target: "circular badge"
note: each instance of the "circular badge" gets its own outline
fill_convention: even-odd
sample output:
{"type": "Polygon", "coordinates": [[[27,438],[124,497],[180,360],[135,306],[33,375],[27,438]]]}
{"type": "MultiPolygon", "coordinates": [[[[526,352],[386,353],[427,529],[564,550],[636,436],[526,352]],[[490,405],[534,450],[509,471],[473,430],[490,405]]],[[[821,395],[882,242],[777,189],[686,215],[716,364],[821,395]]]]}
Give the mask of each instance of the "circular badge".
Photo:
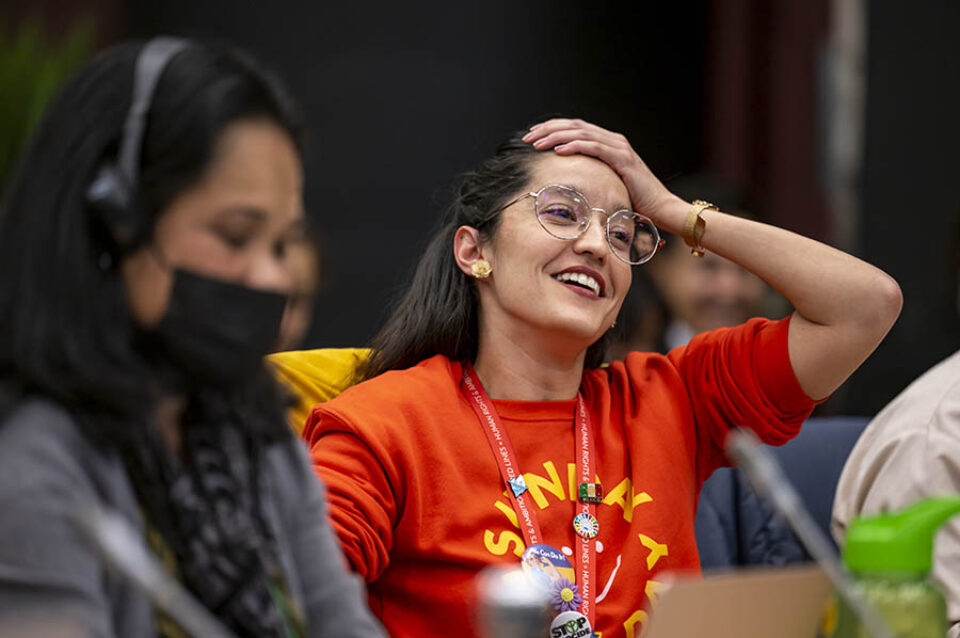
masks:
{"type": "Polygon", "coordinates": [[[560,638],[588,638],[593,635],[592,629],[588,619],[583,614],[573,611],[567,611],[556,616],[552,622],[550,628],[550,636],[560,638]]]}
{"type": "Polygon", "coordinates": [[[591,539],[597,536],[599,528],[599,524],[597,520],[593,515],[586,513],[579,513],[573,520],[573,526],[576,533],[584,539],[591,539]]]}
{"type": "Polygon", "coordinates": [[[564,579],[575,583],[575,570],[566,556],[559,550],[549,545],[543,544],[536,544],[528,547],[521,556],[521,567],[531,581],[543,590],[552,590],[554,583],[564,579]]]}

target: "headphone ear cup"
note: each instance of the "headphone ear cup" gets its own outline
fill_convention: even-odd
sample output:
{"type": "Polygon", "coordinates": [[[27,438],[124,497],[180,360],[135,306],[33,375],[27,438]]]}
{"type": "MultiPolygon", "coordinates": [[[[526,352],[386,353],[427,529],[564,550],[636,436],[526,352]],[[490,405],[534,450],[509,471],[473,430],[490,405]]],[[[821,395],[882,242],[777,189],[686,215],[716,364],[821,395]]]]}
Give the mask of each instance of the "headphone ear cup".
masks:
{"type": "Polygon", "coordinates": [[[122,249],[128,248],[135,238],[136,226],[133,214],[130,189],[118,168],[110,163],[100,168],[96,177],[89,186],[86,195],[87,203],[110,234],[116,245],[122,249]]]}

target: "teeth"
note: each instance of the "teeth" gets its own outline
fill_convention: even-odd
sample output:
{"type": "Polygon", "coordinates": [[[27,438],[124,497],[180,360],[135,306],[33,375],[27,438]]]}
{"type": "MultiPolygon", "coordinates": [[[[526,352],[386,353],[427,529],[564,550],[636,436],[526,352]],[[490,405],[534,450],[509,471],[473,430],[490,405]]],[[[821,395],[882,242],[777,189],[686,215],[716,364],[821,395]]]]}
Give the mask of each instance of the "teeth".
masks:
{"type": "Polygon", "coordinates": [[[600,295],[600,287],[597,281],[591,276],[581,273],[564,272],[559,274],[555,277],[558,281],[567,282],[567,281],[580,284],[589,288],[598,296],[600,295]]]}

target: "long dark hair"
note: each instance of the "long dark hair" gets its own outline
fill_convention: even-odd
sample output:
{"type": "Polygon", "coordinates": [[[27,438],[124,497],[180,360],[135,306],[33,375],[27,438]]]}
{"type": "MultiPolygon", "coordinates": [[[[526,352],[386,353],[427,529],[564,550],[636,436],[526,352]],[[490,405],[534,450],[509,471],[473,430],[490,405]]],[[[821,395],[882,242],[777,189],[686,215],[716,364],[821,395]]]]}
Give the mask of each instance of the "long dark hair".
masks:
{"type": "MultiPolygon", "coordinates": [[[[389,370],[410,367],[431,356],[442,354],[454,361],[474,361],[478,346],[478,297],[475,283],[459,269],[453,254],[454,237],[457,229],[464,225],[477,228],[483,241],[491,239],[498,229],[501,209],[528,184],[533,163],[540,152],[521,139],[526,131],[516,132],[500,145],[494,155],[469,172],[461,176],[454,200],[446,211],[417,266],[410,286],[400,298],[389,318],[370,342],[371,356],[357,372],[358,380],[368,379],[389,370]]],[[[585,367],[599,367],[603,362],[606,340],[606,335],[587,348],[585,367]]]]}
{"type": "MultiPolygon", "coordinates": [[[[127,427],[132,420],[143,419],[155,400],[155,374],[134,346],[135,330],[117,263],[123,255],[86,203],[85,192],[102,163],[116,156],[122,128],[131,100],[135,63],[142,44],[126,44],[105,51],[87,64],[72,78],[48,108],[7,187],[0,213],[0,382],[13,397],[36,393],[57,401],[75,413],[92,413],[91,428],[127,427]]],[[[244,118],[268,118],[288,134],[301,149],[300,120],[290,98],[273,77],[241,53],[220,44],[193,42],[169,62],[162,75],[148,112],[140,162],[140,185],[134,209],[142,219],[141,232],[131,250],[149,240],[157,217],[177,195],[202,178],[221,132],[231,123],[244,118]]],[[[276,394],[266,389],[264,375],[246,396],[276,394]]]]}

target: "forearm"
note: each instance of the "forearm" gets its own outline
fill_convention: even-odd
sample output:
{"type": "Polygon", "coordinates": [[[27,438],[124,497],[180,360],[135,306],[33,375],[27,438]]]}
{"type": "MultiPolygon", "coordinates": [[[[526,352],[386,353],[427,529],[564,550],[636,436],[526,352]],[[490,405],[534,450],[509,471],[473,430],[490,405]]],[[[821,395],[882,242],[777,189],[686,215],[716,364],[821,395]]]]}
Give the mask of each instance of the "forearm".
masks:
{"type": "MultiPolygon", "coordinates": [[[[811,322],[822,325],[835,325],[850,322],[865,327],[886,317],[889,321],[895,318],[899,303],[898,289],[894,280],[881,270],[853,256],[814,240],[780,228],[711,210],[704,210],[701,214],[707,225],[702,240],[704,248],[736,263],[764,280],[788,300],[802,317],[811,322]]],[[[664,203],[657,217],[657,224],[677,235],[676,241],[683,241],[680,236],[684,222],[691,208],[690,204],[675,197],[664,203]]],[[[888,326],[876,326],[881,336],[888,326]]]]}
{"type": "MultiPolygon", "coordinates": [[[[736,263],[760,277],[786,298],[796,309],[789,340],[791,362],[802,386],[809,396],[818,399],[828,395],[845,380],[879,343],[899,314],[902,298],[896,282],[884,272],[857,258],[819,242],[783,229],[706,209],[702,214],[706,227],[702,240],[703,247],[736,263]]],[[[656,210],[656,222],[669,231],[680,234],[692,205],[671,195],[656,210]]]]}

